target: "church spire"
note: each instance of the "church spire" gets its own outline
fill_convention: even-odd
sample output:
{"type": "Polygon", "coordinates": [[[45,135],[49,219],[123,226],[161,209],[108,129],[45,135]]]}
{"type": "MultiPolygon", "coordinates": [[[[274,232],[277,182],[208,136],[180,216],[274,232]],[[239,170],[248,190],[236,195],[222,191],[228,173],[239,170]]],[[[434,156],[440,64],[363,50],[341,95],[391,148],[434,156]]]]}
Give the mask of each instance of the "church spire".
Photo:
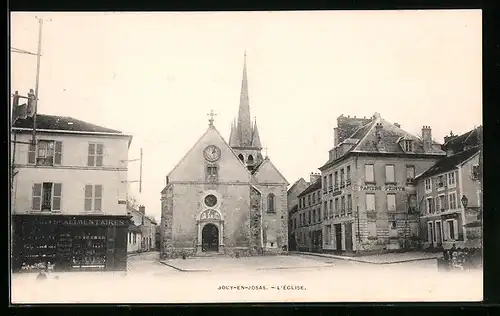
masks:
{"type": "Polygon", "coordinates": [[[259,132],[257,126],[256,119],[255,117],[252,133],[252,147],[262,148],[260,140],[259,132]]]}
{"type": "Polygon", "coordinates": [[[239,137],[239,142],[241,147],[247,147],[252,146],[252,130],[250,113],[249,102],[248,83],[247,79],[246,56],[246,52],[245,50],[244,59],[243,74],[241,87],[240,98],[237,127],[236,126],[236,131],[239,137]]]}

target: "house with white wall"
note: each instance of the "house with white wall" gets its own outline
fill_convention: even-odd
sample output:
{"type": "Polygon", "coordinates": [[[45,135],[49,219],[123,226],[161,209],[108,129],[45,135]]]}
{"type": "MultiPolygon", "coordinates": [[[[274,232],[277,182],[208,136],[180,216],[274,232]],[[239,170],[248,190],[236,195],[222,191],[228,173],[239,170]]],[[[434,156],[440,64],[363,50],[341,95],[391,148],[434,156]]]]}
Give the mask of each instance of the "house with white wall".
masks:
{"type": "Polygon", "coordinates": [[[49,262],[60,270],[91,269],[120,270],[126,269],[127,232],[129,223],[126,206],[127,190],[127,170],[128,151],[132,137],[119,131],[100,126],[69,117],[36,114],[36,134],[33,143],[33,117],[19,118],[14,122],[11,131],[11,160],[13,173],[11,184],[12,254],[14,270],[25,269],[49,262]]]}

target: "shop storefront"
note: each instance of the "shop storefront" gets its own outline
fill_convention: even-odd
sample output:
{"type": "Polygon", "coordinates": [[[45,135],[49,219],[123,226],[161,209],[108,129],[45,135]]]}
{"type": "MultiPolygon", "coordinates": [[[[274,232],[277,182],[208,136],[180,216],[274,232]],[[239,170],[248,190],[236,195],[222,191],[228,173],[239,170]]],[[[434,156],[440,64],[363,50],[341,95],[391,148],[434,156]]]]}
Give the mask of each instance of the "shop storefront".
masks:
{"type": "Polygon", "coordinates": [[[127,232],[130,218],[126,216],[55,216],[33,215],[13,215],[13,231],[12,266],[14,271],[27,271],[47,268],[57,271],[68,271],[89,270],[107,271],[126,270],[127,248],[127,232]]]}

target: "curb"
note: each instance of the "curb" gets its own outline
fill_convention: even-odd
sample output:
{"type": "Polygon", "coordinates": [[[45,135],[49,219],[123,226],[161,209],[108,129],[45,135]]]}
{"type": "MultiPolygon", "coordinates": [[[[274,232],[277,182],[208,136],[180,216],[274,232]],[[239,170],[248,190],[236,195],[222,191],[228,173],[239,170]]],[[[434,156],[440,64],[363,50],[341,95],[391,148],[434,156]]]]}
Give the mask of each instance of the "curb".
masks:
{"type": "Polygon", "coordinates": [[[412,259],[400,260],[388,262],[373,262],[360,259],[358,259],[351,257],[340,256],[330,255],[326,255],[318,253],[295,252],[295,254],[304,255],[314,256],[326,258],[337,259],[349,261],[359,262],[362,263],[380,265],[385,265],[392,264],[410,262],[417,261],[432,260],[440,258],[438,257],[420,258],[412,259]]]}
{"type": "Polygon", "coordinates": [[[163,261],[159,260],[160,263],[176,270],[182,272],[211,272],[211,270],[192,270],[182,269],[175,266],[167,263],[163,261]]]}

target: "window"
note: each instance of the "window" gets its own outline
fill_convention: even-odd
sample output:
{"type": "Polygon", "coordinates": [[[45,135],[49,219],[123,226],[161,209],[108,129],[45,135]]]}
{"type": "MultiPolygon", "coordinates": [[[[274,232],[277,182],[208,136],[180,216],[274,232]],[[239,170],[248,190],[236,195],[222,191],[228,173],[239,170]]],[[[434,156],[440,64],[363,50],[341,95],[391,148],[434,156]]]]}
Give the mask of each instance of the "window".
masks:
{"type": "Polygon", "coordinates": [[[334,177],[335,183],[334,181],[335,185],[335,189],[337,189],[339,185],[338,180],[338,173],[339,172],[335,171],[334,177]]]}
{"type": "Polygon", "coordinates": [[[440,199],[439,197],[435,199],[435,211],[438,212],[441,210],[440,203],[440,199]]]}
{"type": "Polygon", "coordinates": [[[456,185],[455,176],[455,171],[448,173],[448,186],[451,187],[452,187],[456,185]]]}
{"type": "Polygon", "coordinates": [[[88,150],[88,166],[103,166],[103,144],[99,143],[89,143],[88,150]]]}
{"type": "Polygon", "coordinates": [[[312,195],[313,203],[314,204],[316,204],[316,195],[315,191],[312,195]]]}
{"type": "Polygon", "coordinates": [[[323,179],[323,192],[326,193],[327,191],[328,184],[327,183],[327,176],[324,176],[323,179]]]}
{"type": "Polygon", "coordinates": [[[432,183],[431,179],[426,179],[425,182],[425,189],[426,193],[428,193],[432,191],[432,183]]]}
{"type": "Polygon", "coordinates": [[[32,209],[39,211],[61,211],[61,206],[62,184],[58,183],[44,182],[46,183],[37,183],[33,184],[32,197],[32,209]]]}
{"type": "Polygon", "coordinates": [[[367,193],[366,196],[366,210],[369,211],[375,211],[375,194],[371,193],[367,193]]]}
{"type": "Polygon", "coordinates": [[[325,244],[330,244],[331,234],[331,225],[327,225],[326,228],[325,234],[326,236],[325,240],[325,244]]]}
{"type": "Polygon", "coordinates": [[[134,231],[133,236],[133,244],[136,244],[136,239],[137,235],[134,231]]]}
{"type": "Polygon", "coordinates": [[[332,174],[329,174],[328,177],[329,182],[328,180],[329,191],[333,190],[332,189],[332,184],[333,186],[332,181],[332,174]]]}
{"type": "Polygon", "coordinates": [[[244,158],[242,154],[239,154],[238,157],[242,162],[244,162],[244,158]]]}
{"type": "Polygon", "coordinates": [[[347,210],[349,214],[352,210],[352,195],[350,194],[348,195],[347,196],[347,210]]]}
{"type": "Polygon", "coordinates": [[[130,231],[128,235],[129,235],[129,243],[132,243],[132,234],[130,231]]]}
{"type": "Polygon", "coordinates": [[[445,235],[447,240],[457,240],[458,238],[458,224],[457,220],[453,219],[449,219],[451,220],[447,220],[445,226],[444,225],[445,231],[445,235]]]}
{"type": "Polygon", "coordinates": [[[309,194],[308,197],[308,204],[309,206],[312,205],[311,200],[311,194],[309,194]]]}
{"type": "Polygon", "coordinates": [[[408,182],[412,181],[415,177],[415,167],[413,166],[406,166],[406,181],[408,182]]]}
{"type": "Polygon", "coordinates": [[[329,216],[331,219],[334,215],[333,208],[333,200],[330,200],[329,203],[329,216]]]}
{"type": "Polygon", "coordinates": [[[344,169],[342,167],[340,174],[340,185],[343,187],[345,185],[345,181],[344,177],[345,177],[344,169]]]}
{"type": "Polygon", "coordinates": [[[207,169],[207,174],[210,176],[216,176],[217,174],[217,166],[208,166],[207,169]]]}
{"type": "Polygon", "coordinates": [[[433,228],[433,222],[428,222],[427,225],[428,226],[427,233],[427,238],[429,239],[427,239],[429,243],[432,243],[434,239],[433,228]]]}
{"type": "Polygon", "coordinates": [[[311,209],[308,213],[308,223],[310,226],[311,222],[311,209]]]}
{"type": "Polygon", "coordinates": [[[445,195],[440,195],[439,198],[440,210],[443,211],[446,209],[446,205],[447,203],[445,197],[445,195]]]}
{"type": "Polygon", "coordinates": [[[102,185],[86,185],[85,188],[85,195],[84,210],[87,211],[101,211],[102,209],[102,185]]]}
{"type": "Polygon", "coordinates": [[[449,194],[449,208],[453,210],[456,209],[457,209],[457,202],[456,193],[454,192],[449,194]]]}
{"type": "Polygon", "coordinates": [[[342,196],[341,199],[341,215],[345,215],[345,196],[342,196]]]}
{"type": "Polygon", "coordinates": [[[371,182],[371,183],[375,182],[374,177],[374,165],[372,164],[368,164],[366,165],[365,166],[365,182],[371,182]]]}
{"type": "Polygon", "coordinates": [[[444,175],[441,175],[437,177],[436,180],[438,190],[444,189],[444,188],[446,184],[446,180],[444,179],[444,175]]]}
{"type": "Polygon", "coordinates": [[[329,217],[328,202],[326,201],[324,201],[323,205],[324,215],[324,219],[327,219],[329,217]]]}
{"type": "Polygon", "coordinates": [[[337,198],[335,198],[335,211],[334,209],[335,216],[338,216],[340,213],[339,203],[339,199],[337,198]]]}
{"type": "Polygon", "coordinates": [[[270,193],[267,198],[267,209],[268,213],[274,213],[275,211],[275,195],[272,193],[270,193]]]}
{"type": "Polygon", "coordinates": [[[46,165],[48,166],[57,165],[61,165],[62,159],[62,141],[46,140],[39,140],[36,147],[32,144],[29,145],[28,156],[28,164],[46,165]]]}
{"type": "Polygon", "coordinates": [[[350,166],[347,166],[346,169],[346,178],[347,184],[350,184],[351,177],[351,173],[350,166]]]}
{"type": "Polygon", "coordinates": [[[387,194],[387,207],[388,211],[396,211],[396,194],[389,193],[391,194],[387,194]]]}
{"type": "Polygon", "coordinates": [[[316,210],[313,210],[313,214],[312,223],[316,223],[316,210]]]}
{"type": "Polygon", "coordinates": [[[434,212],[434,207],[433,207],[434,205],[433,198],[427,198],[426,209],[427,214],[430,214],[434,212]]]}
{"type": "Polygon", "coordinates": [[[385,171],[386,183],[394,183],[395,181],[395,169],[394,165],[386,165],[385,167],[385,171]]]}
{"type": "Polygon", "coordinates": [[[404,151],[409,152],[413,151],[413,145],[411,140],[404,140],[403,143],[403,147],[404,151]]]}

